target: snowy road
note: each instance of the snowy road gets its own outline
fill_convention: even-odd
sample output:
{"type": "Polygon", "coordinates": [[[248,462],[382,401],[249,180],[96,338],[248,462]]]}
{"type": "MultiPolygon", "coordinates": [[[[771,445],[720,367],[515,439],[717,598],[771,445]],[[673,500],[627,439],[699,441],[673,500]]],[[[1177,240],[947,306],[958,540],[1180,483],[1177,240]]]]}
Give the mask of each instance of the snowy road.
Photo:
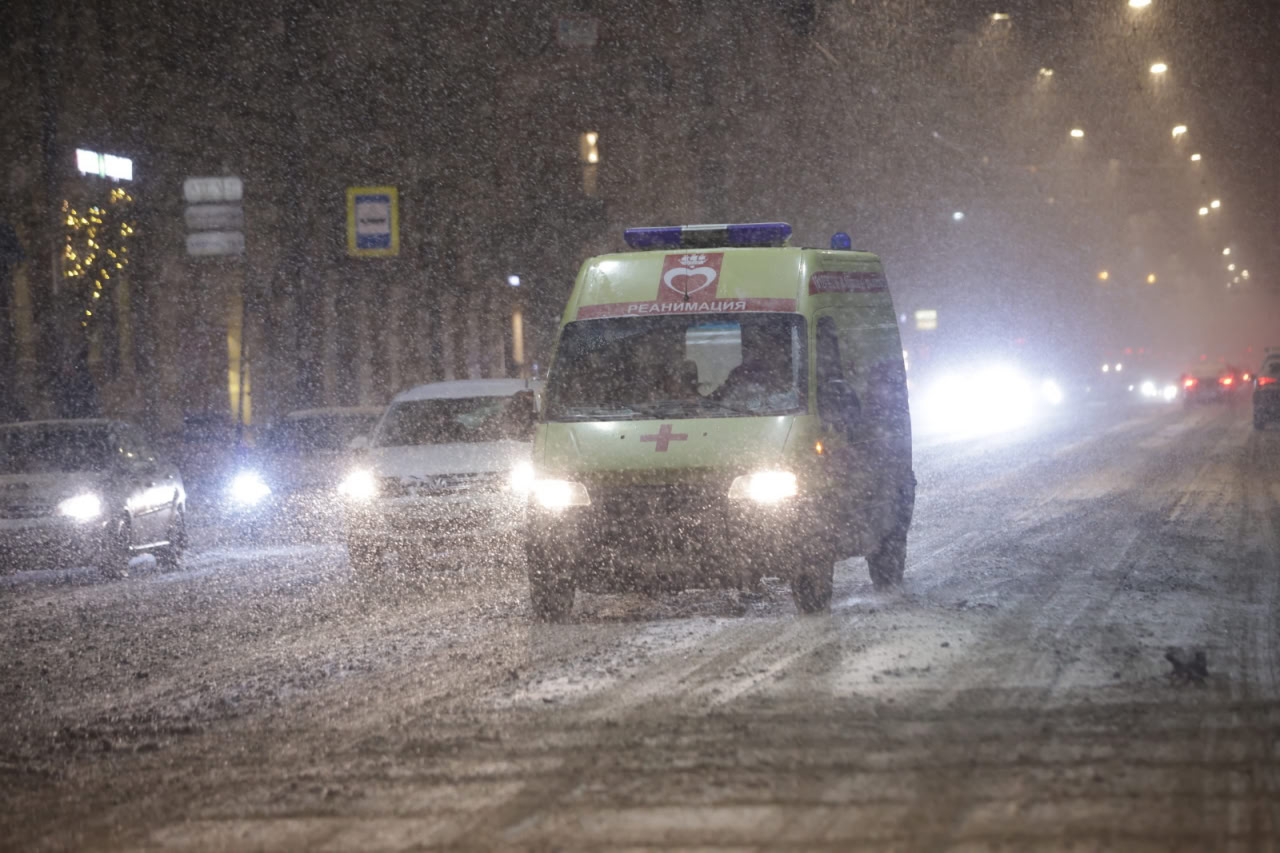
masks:
{"type": "Polygon", "coordinates": [[[1280,842],[1280,432],[1253,433],[1245,409],[1158,407],[1083,412],[1034,432],[966,443],[922,442],[916,454],[920,488],[904,593],[875,594],[860,559],[839,566],[831,615],[797,618],[784,584],[752,600],[721,592],[651,598],[582,596],[569,625],[532,626],[519,573],[479,564],[373,590],[351,583],[341,545],[244,548],[196,552],[182,573],[161,574],[143,560],[126,580],[104,581],[86,571],[24,572],[0,577],[0,799],[4,804],[0,848],[401,850],[428,847],[673,846],[927,848],[1259,849],[1280,842]],[[1169,678],[1168,646],[1206,653],[1208,676],[1202,683],[1169,678]]]}

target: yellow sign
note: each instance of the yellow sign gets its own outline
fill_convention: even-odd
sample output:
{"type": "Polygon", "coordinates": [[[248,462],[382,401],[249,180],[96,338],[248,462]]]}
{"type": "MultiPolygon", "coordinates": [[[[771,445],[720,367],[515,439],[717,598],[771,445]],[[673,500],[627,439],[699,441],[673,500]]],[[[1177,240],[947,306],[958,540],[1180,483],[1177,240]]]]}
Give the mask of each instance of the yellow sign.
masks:
{"type": "Polygon", "coordinates": [[[348,187],[347,192],[347,236],[348,254],[357,257],[382,257],[398,255],[399,244],[398,192],[395,187],[348,187]]]}

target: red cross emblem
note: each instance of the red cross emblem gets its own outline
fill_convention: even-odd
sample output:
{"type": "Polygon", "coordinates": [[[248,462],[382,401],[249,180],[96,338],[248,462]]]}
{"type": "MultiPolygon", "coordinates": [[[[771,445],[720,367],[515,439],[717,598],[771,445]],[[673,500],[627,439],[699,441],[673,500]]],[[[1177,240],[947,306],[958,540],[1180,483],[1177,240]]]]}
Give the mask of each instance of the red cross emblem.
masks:
{"type": "Polygon", "coordinates": [[[664,424],[660,426],[657,434],[643,435],[640,437],[640,441],[645,442],[651,441],[655,442],[655,452],[667,452],[670,441],[684,441],[688,439],[688,434],[681,433],[673,434],[671,424],[664,424]]]}

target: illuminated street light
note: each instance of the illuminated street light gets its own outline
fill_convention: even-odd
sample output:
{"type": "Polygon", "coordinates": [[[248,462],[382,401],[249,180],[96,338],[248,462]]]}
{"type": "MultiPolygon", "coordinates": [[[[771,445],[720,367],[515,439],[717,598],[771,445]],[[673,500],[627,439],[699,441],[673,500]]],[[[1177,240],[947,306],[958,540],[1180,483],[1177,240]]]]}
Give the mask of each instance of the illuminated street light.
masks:
{"type": "Polygon", "coordinates": [[[1248,279],[1250,274],[1249,275],[1249,270],[1246,269],[1241,271],[1241,277],[1245,279],[1248,279]]]}
{"type": "Polygon", "coordinates": [[[1129,0],[1128,5],[1132,8],[1144,8],[1150,5],[1151,0],[1129,0]]]}
{"type": "Polygon", "coordinates": [[[1209,206],[1214,209],[1217,209],[1221,207],[1221,203],[1219,199],[1215,199],[1211,201],[1209,206]]]}
{"type": "Polygon", "coordinates": [[[1234,271],[1236,268],[1236,264],[1232,263],[1231,263],[1227,265],[1228,272],[1229,271],[1234,271]]]}
{"type": "Polygon", "coordinates": [[[1099,280],[1106,281],[1109,279],[1109,271],[1104,269],[1099,272],[1097,276],[1099,280]]]}
{"type": "Polygon", "coordinates": [[[1006,13],[1000,13],[999,12],[991,14],[991,20],[994,22],[1001,22],[1010,20],[1010,15],[1006,13]]]}
{"type": "Polygon", "coordinates": [[[1168,71],[1168,65],[1163,62],[1158,62],[1151,65],[1150,72],[1157,75],[1163,74],[1168,71]]]}
{"type": "Polygon", "coordinates": [[[1201,162],[1201,153],[1193,153],[1190,157],[1191,162],[1201,162]]]}
{"type": "Polygon", "coordinates": [[[955,211],[952,215],[952,219],[957,222],[961,221],[965,218],[965,214],[961,211],[955,211]]]}
{"type": "Polygon", "coordinates": [[[1074,138],[1083,138],[1085,134],[1082,128],[1074,128],[1070,130],[1070,136],[1074,138]]]}
{"type": "Polygon", "coordinates": [[[1240,276],[1236,276],[1233,278],[1233,282],[1237,284],[1240,283],[1241,278],[1240,276]]]}
{"type": "Polygon", "coordinates": [[[1147,284],[1155,284],[1157,280],[1157,276],[1153,273],[1149,273],[1146,279],[1147,284]]]}
{"type": "Polygon", "coordinates": [[[1228,256],[1232,253],[1230,247],[1225,247],[1222,251],[1223,256],[1228,256]]]}
{"type": "Polygon", "coordinates": [[[1047,78],[1052,77],[1054,73],[1053,69],[1046,67],[1041,67],[1038,73],[1041,78],[1047,78]]]}
{"type": "Polygon", "coordinates": [[[1204,216],[1208,215],[1209,211],[1209,207],[1203,207],[1203,206],[1199,208],[1198,213],[1200,216],[1204,216]]]}
{"type": "Polygon", "coordinates": [[[1187,132],[1187,125],[1178,125],[1172,128],[1172,137],[1177,138],[1183,135],[1187,132]]]}

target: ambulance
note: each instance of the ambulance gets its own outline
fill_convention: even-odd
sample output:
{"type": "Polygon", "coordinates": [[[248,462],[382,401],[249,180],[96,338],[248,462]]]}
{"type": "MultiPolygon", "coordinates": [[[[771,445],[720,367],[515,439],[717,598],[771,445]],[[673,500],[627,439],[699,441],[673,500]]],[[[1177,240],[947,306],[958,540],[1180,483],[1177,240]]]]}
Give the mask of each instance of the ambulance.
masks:
{"type": "Polygon", "coordinates": [[[811,614],[830,608],[836,562],[863,555],[877,588],[901,584],[915,487],[905,371],[896,318],[881,262],[874,254],[849,249],[849,236],[837,233],[830,249],[792,247],[786,222],[627,229],[624,236],[631,250],[585,260],[560,323],[542,397],[527,484],[526,554],[532,612],[539,621],[561,621],[570,613],[577,590],[599,593],[721,587],[755,590],[766,576],[788,581],[798,611],[811,614]]]}

